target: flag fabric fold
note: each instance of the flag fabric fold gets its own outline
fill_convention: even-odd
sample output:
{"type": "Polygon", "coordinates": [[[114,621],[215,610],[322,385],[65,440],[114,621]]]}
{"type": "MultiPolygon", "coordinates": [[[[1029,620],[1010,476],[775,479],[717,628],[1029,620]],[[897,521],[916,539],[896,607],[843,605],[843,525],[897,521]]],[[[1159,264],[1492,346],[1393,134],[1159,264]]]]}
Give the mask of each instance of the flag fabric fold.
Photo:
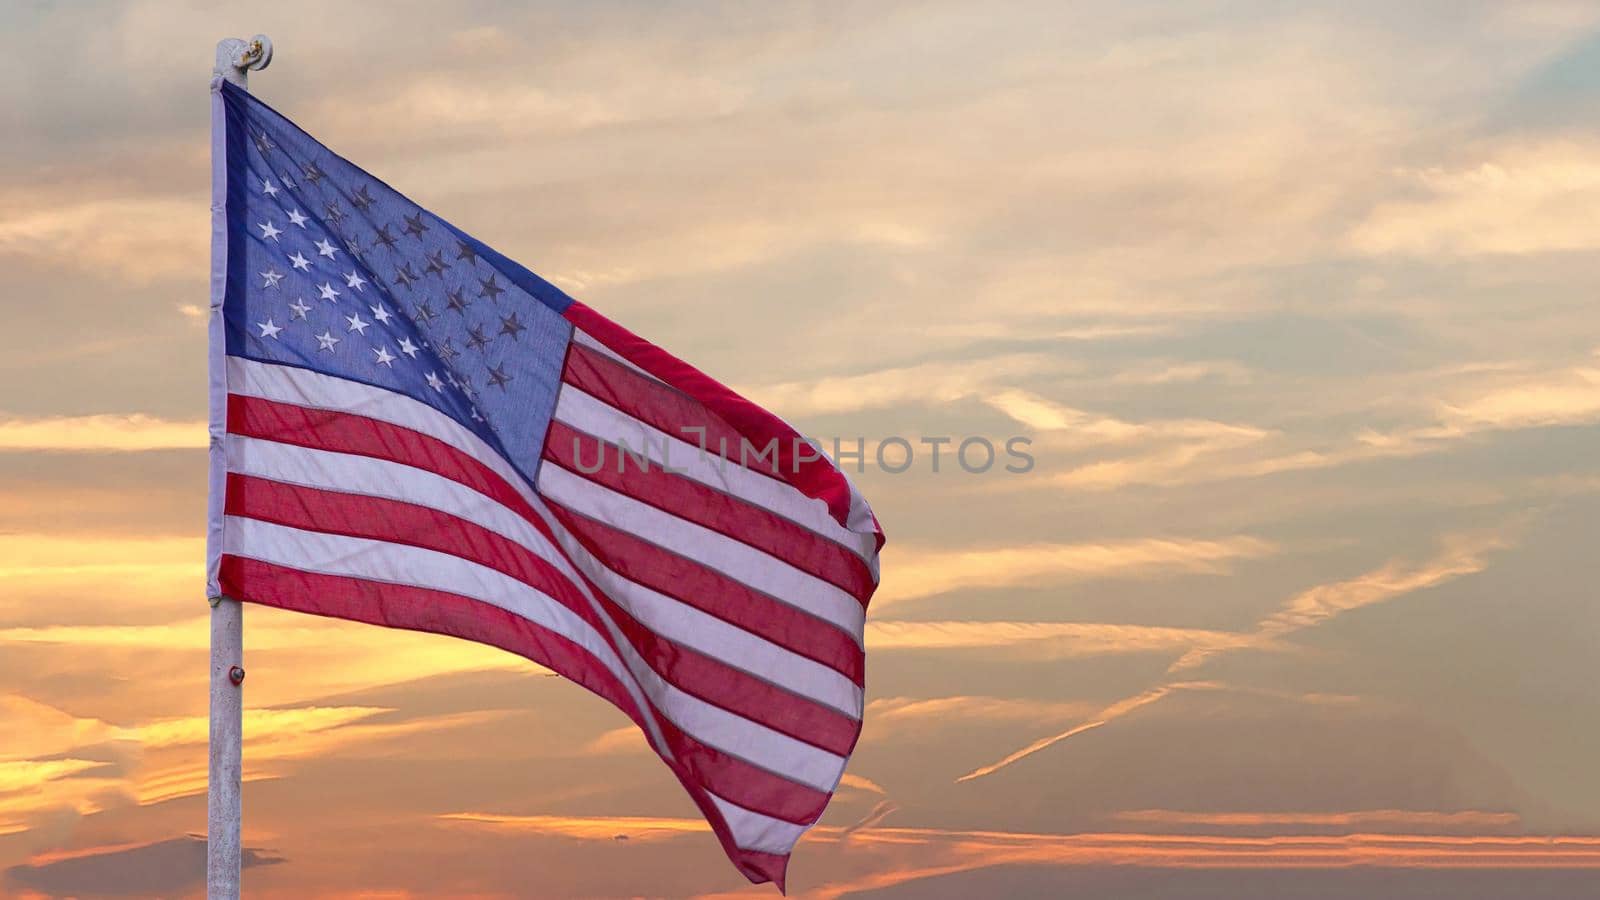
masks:
{"type": "Polygon", "coordinates": [[[783,881],[789,853],[835,791],[862,728],[865,612],[876,585],[883,534],[865,501],[842,473],[781,419],[601,315],[343,159],[250,94],[218,81],[224,124],[226,222],[220,370],[213,379],[213,432],[225,434],[214,460],[210,594],[362,622],[447,634],[503,648],[544,665],[609,700],[633,720],[705,815],[736,867],[754,882],[783,881]]]}

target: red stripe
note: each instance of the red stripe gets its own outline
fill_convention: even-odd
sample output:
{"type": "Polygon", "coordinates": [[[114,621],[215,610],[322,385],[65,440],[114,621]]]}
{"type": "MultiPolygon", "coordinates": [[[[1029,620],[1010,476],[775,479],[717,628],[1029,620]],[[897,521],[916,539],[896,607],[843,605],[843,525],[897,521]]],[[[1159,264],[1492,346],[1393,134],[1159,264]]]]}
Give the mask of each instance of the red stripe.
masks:
{"type": "Polygon", "coordinates": [[[687,773],[691,782],[701,785],[722,797],[753,811],[798,825],[808,825],[820,817],[831,795],[797,783],[705,744],[685,733],[664,717],[658,717],[658,722],[679,766],[687,773]]]}
{"type": "Polygon", "coordinates": [[[550,668],[610,701],[643,728],[643,722],[632,697],[610,670],[579,645],[521,617],[477,599],[431,589],[308,572],[226,554],[221,557],[220,583],[224,596],[307,613],[403,629],[449,635],[503,649],[550,668]]]}
{"type": "MultiPolygon", "coordinates": [[[[740,872],[752,883],[758,884],[770,881],[776,885],[781,894],[786,892],[786,869],[790,856],[745,849],[738,847],[719,811],[704,791],[692,785],[682,774],[678,773],[688,792],[712,828],[729,858],[740,872]]],[[[669,760],[668,765],[678,772],[669,760]]]]}
{"type": "Polygon", "coordinates": [[[844,476],[824,459],[801,461],[796,458],[794,440],[800,436],[785,422],[674,356],[623,328],[580,302],[574,301],[563,314],[566,318],[618,355],[698,401],[739,433],[750,439],[756,447],[765,447],[770,440],[778,440],[780,467],[784,478],[808,496],[824,500],[834,518],[842,525],[848,525],[851,502],[850,488],[844,476]]]}
{"type": "Polygon", "coordinates": [[[604,632],[601,622],[575,585],[560,570],[525,547],[475,523],[434,508],[390,499],[300,486],[231,472],[227,477],[225,508],[227,514],[262,520],[295,528],[418,547],[446,553],[489,567],[545,593],[573,611],[595,629],[604,632]]]}
{"type": "MultiPolygon", "coordinates": [[[[295,528],[418,547],[449,554],[489,567],[551,596],[604,635],[605,628],[591,606],[559,570],[524,547],[477,524],[433,508],[388,499],[323,490],[230,473],[227,484],[226,514],[257,519],[295,528]]],[[[848,753],[859,730],[858,723],[837,711],[778,688],[648,630],[600,591],[595,594],[645,662],[663,678],[690,694],[790,736],[841,755],[848,753]]]]}
{"type": "Polygon", "coordinates": [[[571,345],[562,375],[563,381],[675,438],[704,448],[707,453],[718,455],[761,474],[784,481],[777,457],[767,451],[765,444],[748,443],[744,437],[696,399],[666,384],[644,376],[600,352],[574,341],[571,345]]]}
{"type": "Polygon", "coordinates": [[[596,559],[619,575],[732,624],[844,674],[859,686],[863,683],[863,650],[840,628],[806,612],[750,588],[715,571],[602,522],[573,513],[551,503],[551,507],[563,523],[596,559]]]}
{"type": "Polygon", "coordinates": [[[656,466],[642,466],[624,455],[621,448],[579,431],[562,422],[552,420],[547,435],[543,458],[556,461],[566,470],[641,501],[674,516],[688,520],[753,547],[828,582],[863,601],[876,589],[870,572],[861,558],[838,544],[772,512],[656,466]]]}
{"type": "MultiPolygon", "coordinates": [[[[839,711],[772,684],[728,664],[652,632],[607,596],[597,592],[603,606],[643,658],[662,676],[685,691],[737,715],[755,721],[791,737],[841,756],[850,754],[860,731],[860,723],[839,711]]],[[[552,503],[552,507],[560,516],[562,509],[552,503]]]]}
{"type": "Polygon", "coordinates": [[[553,542],[553,533],[523,497],[502,477],[485,464],[444,441],[398,425],[353,414],[298,406],[249,396],[229,394],[227,432],[287,444],[392,461],[430,471],[481,493],[517,512],[553,542]]]}
{"type": "MultiPolygon", "coordinates": [[[[548,667],[610,701],[642,728],[644,724],[630,695],[610,670],[573,642],[488,603],[443,591],[307,572],[226,554],[220,558],[219,582],[225,596],[294,611],[416,631],[449,635],[502,649],[548,667]]],[[[794,785],[779,778],[778,786],[765,783],[772,777],[702,746],[662,719],[659,724],[677,759],[668,763],[712,825],[729,856],[752,881],[782,881],[788,857],[740,849],[705,792],[707,786],[726,798],[729,784],[752,784],[756,795],[775,789],[791,793],[794,785]]]]}

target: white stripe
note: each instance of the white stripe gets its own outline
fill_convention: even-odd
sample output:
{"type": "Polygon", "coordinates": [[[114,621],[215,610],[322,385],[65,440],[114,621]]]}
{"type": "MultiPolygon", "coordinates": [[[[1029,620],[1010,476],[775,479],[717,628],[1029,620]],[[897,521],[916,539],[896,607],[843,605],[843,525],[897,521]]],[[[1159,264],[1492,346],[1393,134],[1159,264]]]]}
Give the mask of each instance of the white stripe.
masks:
{"type": "Polygon", "coordinates": [[[553,501],[576,512],[598,520],[685,557],[753,589],[776,598],[836,624],[852,635],[862,634],[865,611],[854,597],[834,585],[763,552],[705,527],[670,514],[555,465],[543,465],[538,476],[538,489],[553,501]]]}
{"type": "Polygon", "coordinates": [[[780,855],[788,855],[808,827],[777,819],[745,808],[708,791],[713,803],[728,825],[736,845],[743,849],[780,855]]]}
{"type": "MultiPolygon", "coordinates": [[[[430,471],[388,461],[236,435],[227,436],[228,471],[323,490],[388,499],[430,507],[477,524],[517,544],[566,573],[568,582],[579,582],[562,553],[520,514],[479,492],[430,471]]],[[[595,563],[581,567],[609,596],[652,631],[797,694],[860,719],[863,699],[861,690],[847,677],[837,671],[619,575],[585,553],[577,558],[595,563]]]]}
{"type": "MultiPolygon", "coordinates": [[[[558,545],[573,559],[587,559],[588,552],[553,514],[544,502],[511,467],[478,436],[435,409],[402,394],[295,367],[276,365],[229,357],[230,392],[271,400],[360,415],[412,429],[440,440],[490,467],[518,491],[556,536],[558,545]]],[[[729,714],[662,682],[641,658],[569,564],[562,562],[561,571],[574,581],[613,640],[629,670],[667,718],[703,743],[820,790],[832,792],[843,769],[844,759],[800,742],[753,722],[729,714]],[[742,731],[749,743],[726,743],[742,731]],[[715,731],[714,739],[701,730],[715,731]]],[[[645,717],[657,752],[670,759],[673,754],[662,739],[649,709],[645,717]]]]}
{"type": "Polygon", "coordinates": [[[527,500],[532,501],[535,495],[527,482],[503,457],[476,434],[445,414],[406,395],[301,368],[263,363],[238,357],[228,357],[229,392],[273,401],[366,417],[416,431],[444,442],[485,465],[504,479],[527,500]]]}
{"type": "Polygon", "coordinates": [[[310,531],[230,514],[226,519],[223,553],[304,571],[420,587],[462,595],[496,607],[563,636],[581,647],[626,685],[633,681],[614,651],[589,624],[555,599],[495,569],[442,552],[370,539],[310,531]]]}
{"type": "MultiPolygon", "coordinates": [[[[792,486],[728,460],[707,449],[660,430],[608,404],[570,384],[564,383],[558,396],[554,418],[580,431],[608,442],[625,446],[631,451],[681,475],[780,515],[860,556],[877,579],[876,536],[846,529],[832,517],[824,500],[808,497],[792,486]]],[[[607,464],[616,464],[619,460],[607,460],[607,464]]]]}
{"type": "Polygon", "coordinates": [[[582,647],[633,690],[641,687],[670,721],[705,744],[822,791],[833,790],[846,760],[704,702],[670,685],[643,664],[629,644],[620,645],[624,656],[632,656],[627,667],[590,625],[553,598],[497,570],[446,553],[401,544],[302,530],[250,518],[227,516],[224,540],[225,553],[300,570],[421,587],[459,594],[491,604],[570,639],[582,647]]]}
{"type": "Polygon", "coordinates": [[[801,696],[831,708],[859,721],[863,711],[863,692],[850,678],[835,670],[641,584],[629,580],[586,553],[578,557],[578,565],[610,597],[652,631],[801,696]]]}
{"type": "MultiPolygon", "coordinates": [[[[563,420],[573,427],[609,441],[626,440],[631,447],[646,450],[657,463],[664,441],[672,441],[670,456],[674,468],[687,459],[689,477],[776,513],[848,549],[867,562],[875,581],[878,576],[878,557],[874,535],[849,531],[831,517],[824,502],[808,497],[775,480],[732,463],[719,464],[696,445],[677,440],[609,406],[574,387],[563,384],[555,416],[561,420],[563,406],[578,417],[563,420]]],[[[274,401],[362,416],[414,430],[435,438],[480,461],[510,484],[531,503],[535,494],[522,476],[477,434],[436,409],[397,392],[296,367],[271,364],[232,356],[227,358],[229,392],[274,401]]]]}
{"type": "Polygon", "coordinates": [[[596,338],[579,328],[574,327],[572,337],[574,341],[611,359],[616,362],[653,381],[665,385],[666,383],[652,374],[625,358],[602,343],[596,338]]]}
{"type": "MultiPolygon", "coordinates": [[[[661,679],[642,659],[627,640],[619,636],[618,643],[625,661],[668,719],[701,742],[789,779],[831,794],[836,788],[847,759],[804,743],[760,724],[728,712],[681,691],[661,679]]],[[[592,556],[540,498],[536,498],[532,506],[550,528],[558,543],[571,558],[587,566],[596,563],[592,556]]],[[[606,614],[596,606],[600,616],[606,614]]]]}

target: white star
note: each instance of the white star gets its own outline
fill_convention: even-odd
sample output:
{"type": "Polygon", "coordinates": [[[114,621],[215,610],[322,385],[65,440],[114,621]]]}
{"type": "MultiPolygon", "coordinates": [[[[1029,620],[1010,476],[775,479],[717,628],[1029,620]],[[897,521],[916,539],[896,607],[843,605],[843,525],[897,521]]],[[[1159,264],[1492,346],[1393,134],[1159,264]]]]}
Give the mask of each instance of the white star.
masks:
{"type": "Polygon", "coordinates": [[[273,319],[269,318],[265,323],[257,323],[256,325],[261,331],[260,338],[270,338],[277,340],[282,328],[275,325],[273,319]]]}
{"type": "Polygon", "coordinates": [[[370,306],[371,311],[374,316],[375,320],[381,324],[387,324],[387,321],[393,316],[380,304],[370,306]]]}
{"type": "Polygon", "coordinates": [[[437,376],[436,372],[430,372],[424,377],[428,384],[438,393],[442,393],[443,389],[443,381],[437,376]]]}
{"type": "Polygon", "coordinates": [[[320,345],[318,349],[332,352],[335,345],[341,341],[341,339],[332,335],[330,331],[326,329],[323,334],[315,336],[320,345]]]}
{"type": "Polygon", "coordinates": [[[367,282],[355,271],[353,270],[345,276],[348,287],[353,288],[359,291],[363,290],[364,286],[367,282]]]}
{"type": "Polygon", "coordinates": [[[324,282],[319,289],[321,299],[328,300],[332,302],[337,302],[337,297],[339,296],[339,292],[331,286],[330,282],[324,282]]]}
{"type": "Polygon", "coordinates": [[[388,352],[386,348],[382,347],[377,347],[374,351],[376,355],[376,363],[384,365],[392,368],[393,361],[396,357],[388,352]]]}
{"type": "Polygon", "coordinates": [[[257,227],[261,229],[263,240],[270,239],[276,242],[280,239],[278,237],[282,232],[276,228],[270,221],[262,223],[258,223],[257,227]]]}
{"type": "Polygon", "coordinates": [[[259,273],[264,280],[263,288],[276,288],[278,284],[285,276],[270,268],[265,272],[259,273]]]}
{"type": "Polygon", "coordinates": [[[352,331],[357,332],[364,336],[365,329],[371,326],[371,323],[361,320],[358,313],[345,317],[348,323],[348,327],[347,331],[352,331]]]}
{"type": "Polygon", "coordinates": [[[290,304],[291,314],[291,319],[305,319],[307,312],[312,308],[306,303],[303,298],[298,298],[295,303],[290,304]]]}
{"type": "Polygon", "coordinates": [[[332,244],[325,239],[316,242],[319,254],[333,259],[336,249],[332,244]]]}
{"type": "Polygon", "coordinates": [[[308,218],[296,208],[288,212],[289,219],[292,224],[304,228],[308,218]]]}
{"type": "Polygon", "coordinates": [[[296,253],[288,258],[294,268],[305,271],[310,271],[310,261],[297,251],[296,253]]]}
{"type": "Polygon", "coordinates": [[[263,179],[262,184],[262,190],[264,194],[271,196],[275,196],[277,192],[277,188],[273,185],[270,179],[263,179]]]}
{"type": "Polygon", "coordinates": [[[418,349],[416,345],[412,344],[408,338],[402,338],[399,343],[399,350],[410,358],[415,359],[418,349]]]}
{"type": "Polygon", "coordinates": [[[484,420],[482,416],[478,412],[474,406],[471,410],[470,417],[477,422],[483,422],[484,420]]]}

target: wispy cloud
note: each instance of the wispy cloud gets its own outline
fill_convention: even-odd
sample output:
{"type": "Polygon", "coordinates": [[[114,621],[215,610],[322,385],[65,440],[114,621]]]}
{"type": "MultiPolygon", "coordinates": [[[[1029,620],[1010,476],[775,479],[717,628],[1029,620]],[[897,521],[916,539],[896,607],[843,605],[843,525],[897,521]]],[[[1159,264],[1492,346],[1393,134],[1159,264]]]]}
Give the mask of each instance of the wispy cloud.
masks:
{"type": "Polygon", "coordinates": [[[1157,702],[1175,691],[1195,688],[1208,689],[1216,686],[1212,682],[1166,684],[1118,701],[1103,708],[1088,721],[1061,732],[1040,739],[1008,755],[994,763],[980,767],[957,778],[957,782],[964,782],[984,777],[1069,738],[1103,726],[1142,707],[1157,702]]]}
{"type": "MultiPolygon", "coordinates": [[[[1488,565],[1491,552],[1508,546],[1508,538],[1498,534],[1464,534],[1445,536],[1440,553],[1419,563],[1396,559],[1352,579],[1317,586],[1292,597],[1280,609],[1258,623],[1255,635],[1265,641],[1271,641],[1296,631],[1316,626],[1341,614],[1442,584],[1484,570],[1488,565]]],[[[1194,667],[1228,648],[1198,647],[1189,651],[1169,668],[1174,672],[1194,667]]]]}
{"type": "Polygon", "coordinates": [[[1594,211],[1600,200],[1600,147],[1591,142],[1554,139],[1483,148],[1471,160],[1452,166],[1436,166],[1405,172],[1406,186],[1421,197],[1383,202],[1349,235],[1349,245],[1364,253],[1433,256],[1441,254],[1523,254],[1600,248],[1600,215],[1594,211]]]}
{"type": "Polygon", "coordinates": [[[207,205],[203,197],[185,196],[124,197],[76,202],[51,191],[25,198],[12,191],[7,200],[30,204],[10,207],[0,218],[0,255],[17,255],[74,265],[92,264],[141,281],[194,271],[194,260],[204,258],[205,241],[203,224],[207,205]],[[126,222],[140,222],[139,228],[121,227],[126,222]]]}
{"type": "Polygon", "coordinates": [[[203,421],[174,421],[138,414],[104,414],[84,416],[37,418],[0,418],[0,451],[140,451],[174,449],[204,449],[207,444],[207,424],[203,421]]]}
{"type": "Polygon", "coordinates": [[[1113,815],[1116,820],[1144,825],[1238,827],[1244,828],[1309,826],[1339,828],[1369,828],[1373,827],[1406,828],[1510,828],[1521,824],[1521,816],[1515,812],[1471,810],[1446,811],[1387,809],[1323,812],[1216,812],[1161,809],[1124,810],[1113,815]]]}
{"type": "Polygon", "coordinates": [[[889,817],[900,810],[899,805],[889,800],[881,800],[867,814],[841,831],[841,841],[848,841],[852,836],[865,829],[877,827],[889,817]]]}
{"type": "Polygon", "coordinates": [[[840,788],[857,790],[869,793],[886,796],[887,792],[881,785],[863,776],[846,772],[840,779],[840,788]]]}
{"type": "MultiPolygon", "coordinates": [[[[1270,645],[1289,633],[1321,624],[1339,614],[1444,583],[1485,569],[1490,551],[1506,546],[1507,538],[1496,534],[1446,535],[1441,552],[1418,565],[1396,560],[1355,578],[1319,586],[1295,595],[1248,634],[1234,635],[1235,641],[1227,646],[1198,646],[1185,652],[1169,668],[1169,674],[1193,668],[1221,653],[1270,645]]],[[[1046,736],[992,763],[958,777],[957,782],[984,777],[1060,742],[1104,725],[1182,690],[1218,690],[1226,687],[1214,681],[1173,681],[1149,689],[1106,706],[1086,722],[1056,734],[1046,736]]]]}
{"type": "MultiPolygon", "coordinates": [[[[505,718],[505,711],[472,711],[386,722],[365,721],[386,710],[348,709],[277,710],[278,716],[268,716],[265,730],[253,731],[250,711],[246,711],[244,731],[244,780],[265,780],[283,777],[295,771],[289,763],[299,760],[336,757],[360,747],[369,747],[393,740],[412,740],[422,735],[460,730],[505,718]]],[[[164,763],[144,765],[131,787],[138,803],[149,804],[205,793],[208,775],[205,760],[192,753],[164,756],[164,763]]]]}
{"type": "MultiPolygon", "coordinates": [[[[266,706],[298,705],[334,694],[450,674],[491,671],[546,672],[544,668],[521,657],[488,646],[443,636],[312,617],[253,605],[246,611],[249,622],[253,702],[266,706]]],[[[0,628],[0,649],[8,645],[54,645],[103,654],[203,653],[209,645],[209,619],[202,618],[154,624],[66,625],[0,628]]]]}
{"type": "MultiPolygon", "coordinates": [[[[1343,436],[1311,440],[1284,432],[1229,426],[1165,433],[1169,441],[1139,444],[1133,453],[1089,462],[1046,476],[1052,484],[1074,491],[1107,491],[1132,485],[1170,486],[1253,478],[1446,452],[1497,432],[1591,424],[1600,420],[1600,368],[1587,358],[1561,366],[1534,367],[1517,364],[1487,364],[1450,373],[1424,373],[1414,377],[1423,381],[1453,373],[1454,381],[1411,403],[1422,413],[1417,423],[1383,428],[1363,427],[1343,436]]],[[[1419,391],[1414,384],[1396,390],[1419,391]]]]}
{"type": "MultiPolygon", "coordinates": [[[[205,756],[191,751],[208,740],[208,717],[203,715],[159,719],[122,727],[95,719],[79,718],[28,698],[6,698],[0,713],[8,738],[0,753],[0,831],[24,830],[38,814],[67,808],[82,816],[95,813],[118,801],[151,804],[205,792],[207,779],[205,756]]],[[[289,761],[334,755],[360,745],[465,727],[502,715],[495,712],[462,713],[386,722],[369,721],[395,711],[387,708],[352,706],[308,706],[272,709],[246,709],[243,714],[244,780],[255,781],[283,776],[289,761]]]]}
{"type": "Polygon", "coordinates": [[[988,728],[998,726],[1046,727],[1069,721],[1080,720],[1097,710],[1094,704],[1081,702],[974,696],[947,696],[927,698],[890,697],[875,699],[867,705],[864,718],[863,742],[877,743],[917,734],[928,735],[947,734],[949,728],[988,728]]]}
{"type": "Polygon", "coordinates": [[[1244,384],[1254,379],[1254,373],[1246,366],[1233,360],[1210,360],[1184,361],[1170,360],[1151,364],[1128,366],[1112,376],[1112,383],[1140,385],[1161,385],[1208,381],[1230,384],[1244,384]]]}
{"type": "Polygon", "coordinates": [[[1251,636],[1216,630],[1100,623],[980,621],[871,621],[867,624],[867,643],[871,650],[1003,649],[1008,653],[1035,660],[1141,653],[1182,653],[1197,648],[1219,648],[1267,645],[1251,636]]]}
{"type": "Polygon", "coordinates": [[[584,752],[589,755],[641,754],[649,753],[651,749],[639,728],[631,724],[604,732],[584,745],[584,752]]]}
{"type": "Polygon", "coordinates": [[[1272,543],[1249,535],[1211,539],[1155,538],[1072,544],[1036,544],[988,549],[960,550],[889,546],[885,551],[884,578],[874,602],[881,608],[890,604],[959,589],[1045,585],[1095,577],[1162,577],[1176,574],[1228,572],[1233,562],[1264,557],[1277,551],[1272,543]]]}
{"type": "Polygon", "coordinates": [[[936,404],[997,395],[1009,383],[1035,375],[1070,371],[1075,365],[1050,354],[1013,354],[974,360],[949,361],[880,369],[851,375],[831,376],[820,379],[745,386],[741,391],[758,402],[794,416],[845,413],[884,408],[906,403],[936,404]]]}
{"type": "Polygon", "coordinates": [[[866,705],[866,715],[876,727],[890,723],[932,720],[970,721],[983,719],[1001,721],[1037,721],[1078,717],[1093,711],[1094,705],[1075,701],[1058,701],[961,695],[927,698],[893,697],[877,698],[866,705]]]}
{"type": "Polygon", "coordinates": [[[102,764],[91,760],[66,758],[62,759],[0,761],[0,795],[25,790],[38,790],[47,782],[72,776],[102,764]]]}

